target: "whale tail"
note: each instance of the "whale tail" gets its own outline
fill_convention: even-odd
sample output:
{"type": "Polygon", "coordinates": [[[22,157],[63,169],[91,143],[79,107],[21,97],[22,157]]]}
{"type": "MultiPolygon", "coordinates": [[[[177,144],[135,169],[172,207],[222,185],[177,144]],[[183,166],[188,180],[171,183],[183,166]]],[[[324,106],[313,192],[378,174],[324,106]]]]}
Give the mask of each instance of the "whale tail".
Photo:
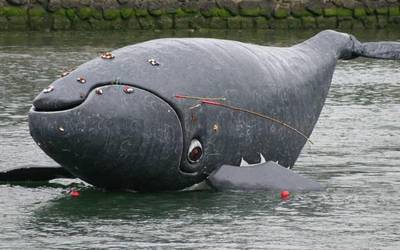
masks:
{"type": "Polygon", "coordinates": [[[319,51],[325,52],[334,51],[337,59],[341,59],[348,60],[360,57],[379,59],[400,60],[400,42],[385,41],[379,42],[371,42],[361,43],[355,36],[345,33],[339,32],[332,30],[323,30],[313,37],[296,46],[302,47],[304,46],[313,48],[315,51],[316,47],[319,51]]]}
{"type": "MultiPolygon", "coordinates": [[[[357,41],[359,44],[355,45],[353,51],[353,55],[356,57],[360,56],[363,57],[379,59],[400,60],[400,42],[373,42],[361,43],[357,41]]],[[[351,38],[354,39],[356,38],[351,38]]]]}

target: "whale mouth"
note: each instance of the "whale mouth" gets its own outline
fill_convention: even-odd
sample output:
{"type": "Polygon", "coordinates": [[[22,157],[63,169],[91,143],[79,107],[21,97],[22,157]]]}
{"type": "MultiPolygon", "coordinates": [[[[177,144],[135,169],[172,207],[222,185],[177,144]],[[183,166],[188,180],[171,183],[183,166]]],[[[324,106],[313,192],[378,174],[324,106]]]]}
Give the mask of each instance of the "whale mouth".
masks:
{"type": "Polygon", "coordinates": [[[78,94],[75,88],[71,91],[66,91],[62,88],[60,84],[51,85],[46,88],[33,100],[32,109],[37,112],[42,112],[61,111],[75,108],[76,107],[85,102],[85,101],[93,90],[97,95],[101,95],[103,90],[102,87],[119,85],[123,86],[125,92],[129,94],[130,91],[134,92],[134,88],[139,88],[131,84],[118,84],[107,82],[104,83],[99,83],[91,85],[86,89],[84,89],[78,94]]]}
{"type": "Polygon", "coordinates": [[[183,149],[183,134],[180,119],[170,104],[151,92],[138,88],[126,85],[116,85],[104,84],[95,86],[80,102],[65,102],[66,98],[56,105],[53,99],[46,108],[46,102],[35,103],[29,113],[29,126],[32,137],[45,153],[74,175],[93,185],[110,189],[155,190],[175,190],[188,186],[181,177],[179,170],[183,149]]]}

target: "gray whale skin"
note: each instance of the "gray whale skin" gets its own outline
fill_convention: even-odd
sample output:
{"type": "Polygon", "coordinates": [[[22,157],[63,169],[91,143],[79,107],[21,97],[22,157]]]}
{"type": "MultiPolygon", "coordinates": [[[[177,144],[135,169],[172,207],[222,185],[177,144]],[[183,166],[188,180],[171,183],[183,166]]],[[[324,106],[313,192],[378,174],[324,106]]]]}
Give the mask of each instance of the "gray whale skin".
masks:
{"type": "MultiPolygon", "coordinates": [[[[65,174],[79,178],[97,187],[141,191],[156,191],[181,190],[204,181],[216,189],[311,191],[323,189],[317,182],[307,179],[291,171],[293,166],[315,125],[325,102],[337,60],[360,57],[400,60],[400,43],[394,42],[361,43],[352,35],[326,30],[299,44],[287,48],[269,47],[226,40],[198,38],[176,38],[158,39],[136,44],[119,49],[85,63],[53,83],[35,98],[29,114],[29,125],[31,134],[36,143],[65,170],[65,174]]],[[[29,168],[34,177],[36,168],[29,168]]],[[[47,174],[44,178],[56,177],[47,174]]]]}

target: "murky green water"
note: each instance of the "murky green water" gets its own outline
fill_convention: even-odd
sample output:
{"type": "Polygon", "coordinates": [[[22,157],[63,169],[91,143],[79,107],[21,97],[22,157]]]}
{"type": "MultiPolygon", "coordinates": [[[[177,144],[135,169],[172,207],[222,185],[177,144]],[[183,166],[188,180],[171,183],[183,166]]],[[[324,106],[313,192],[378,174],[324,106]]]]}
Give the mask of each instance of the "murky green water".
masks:
{"type": "MultiPolygon", "coordinates": [[[[105,192],[91,188],[85,189],[79,198],[74,199],[65,194],[70,188],[59,185],[25,186],[0,184],[0,248],[8,249],[91,248],[137,248],[270,249],[400,249],[400,62],[363,59],[342,62],[337,66],[330,94],[318,124],[311,138],[315,144],[306,146],[295,168],[297,172],[312,177],[328,187],[325,193],[294,194],[289,200],[282,201],[277,194],[258,192],[199,192],[144,194],[105,192]]],[[[29,136],[26,114],[33,98],[62,72],[97,56],[101,52],[153,38],[175,36],[197,36],[225,38],[270,45],[290,45],[305,39],[316,32],[253,32],[219,31],[199,33],[184,32],[179,34],[172,32],[166,33],[38,33],[0,33],[0,170],[28,164],[51,165],[52,161],[38,149],[29,136]]],[[[355,32],[360,40],[400,40],[400,31],[355,32]]]]}

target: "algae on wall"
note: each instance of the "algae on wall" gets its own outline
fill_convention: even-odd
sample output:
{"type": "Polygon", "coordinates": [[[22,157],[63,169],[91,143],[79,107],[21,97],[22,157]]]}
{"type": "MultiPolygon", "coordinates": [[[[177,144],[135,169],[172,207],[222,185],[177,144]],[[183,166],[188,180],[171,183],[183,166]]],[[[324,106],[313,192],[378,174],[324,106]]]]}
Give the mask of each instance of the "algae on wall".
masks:
{"type": "Polygon", "coordinates": [[[203,28],[220,29],[288,29],[337,28],[350,29],[400,27],[400,0],[291,0],[151,0],[0,0],[0,30],[114,30],[121,29],[125,30],[148,29],[199,29],[203,28]]]}

